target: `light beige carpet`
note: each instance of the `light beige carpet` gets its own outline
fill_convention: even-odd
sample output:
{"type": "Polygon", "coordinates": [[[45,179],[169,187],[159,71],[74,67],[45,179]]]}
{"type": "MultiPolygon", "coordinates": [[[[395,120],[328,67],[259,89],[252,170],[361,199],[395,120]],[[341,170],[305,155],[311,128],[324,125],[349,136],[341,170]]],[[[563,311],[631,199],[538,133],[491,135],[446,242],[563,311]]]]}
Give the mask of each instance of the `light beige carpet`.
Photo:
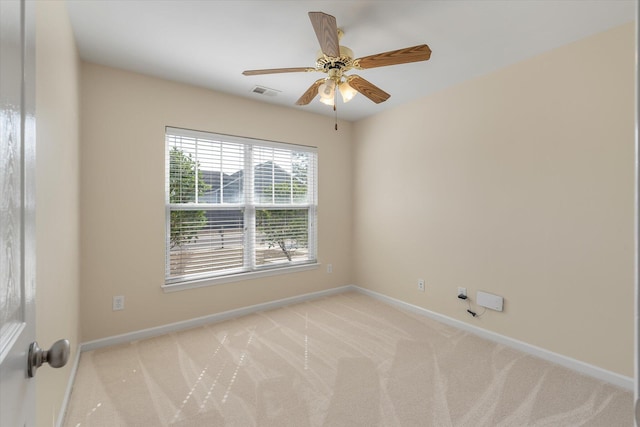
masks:
{"type": "Polygon", "coordinates": [[[296,426],[601,426],[605,427],[632,426],[632,393],[412,313],[406,312],[362,294],[347,293],[146,340],[87,352],[82,354],[66,418],[66,426],[296,426]]]}

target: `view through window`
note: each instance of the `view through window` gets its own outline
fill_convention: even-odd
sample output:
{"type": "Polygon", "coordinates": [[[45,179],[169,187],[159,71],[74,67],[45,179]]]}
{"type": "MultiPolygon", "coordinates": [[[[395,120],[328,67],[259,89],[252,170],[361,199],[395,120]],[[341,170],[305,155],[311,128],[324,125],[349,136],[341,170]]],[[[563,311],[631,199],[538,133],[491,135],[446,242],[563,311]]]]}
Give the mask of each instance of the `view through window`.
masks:
{"type": "Polygon", "coordinates": [[[170,284],[292,266],[316,262],[316,148],[167,127],[166,132],[166,285],[170,284]]]}

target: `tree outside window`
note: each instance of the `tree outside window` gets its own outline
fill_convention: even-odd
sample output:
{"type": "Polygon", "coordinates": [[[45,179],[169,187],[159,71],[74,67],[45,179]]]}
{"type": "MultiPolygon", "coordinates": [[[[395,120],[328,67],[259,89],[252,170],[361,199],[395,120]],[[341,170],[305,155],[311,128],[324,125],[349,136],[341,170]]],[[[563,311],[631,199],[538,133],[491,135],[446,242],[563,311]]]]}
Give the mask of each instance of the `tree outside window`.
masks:
{"type": "MultiPolygon", "coordinates": [[[[170,152],[169,203],[197,203],[196,193],[199,198],[211,188],[204,180],[198,164],[191,156],[174,147],[170,152]]],[[[170,242],[171,248],[182,248],[185,244],[190,243],[198,238],[198,232],[205,226],[207,219],[204,210],[172,210],[170,216],[170,242]]]]}
{"type": "MultiPolygon", "coordinates": [[[[308,209],[258,209],[256,213],[256,226],[259,232],[263,234],[262,240],[270,247],[279,247],[289,262],[292,260],[292,255],[298,247],[306,247],[308,243],[308,209]]],[[[297,201],[306,200],[308,181],[308,156],[303,153],[293,153],[292,165],[292,172],[289,181],[275,184],[262,189],[261,199],[266,199],[276,203],[290,204],[297,201]]]]}

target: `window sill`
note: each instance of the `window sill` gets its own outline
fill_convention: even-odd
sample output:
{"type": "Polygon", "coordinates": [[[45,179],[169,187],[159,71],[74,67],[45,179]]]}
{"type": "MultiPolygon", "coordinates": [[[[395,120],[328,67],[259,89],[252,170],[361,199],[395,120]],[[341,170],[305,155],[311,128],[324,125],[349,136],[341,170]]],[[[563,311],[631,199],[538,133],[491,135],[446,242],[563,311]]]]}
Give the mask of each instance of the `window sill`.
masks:
{"type": "Polygon", "coordinates": [[[180,291],[184,290],[217,285],[226,283],[242,281],[271,276],[294,273],[310,270],[317,269],[320,264],[316,262],[313,263],[277,268],[266,270],[242,273],[212,278],[200,279],[175,283],[162,285],[162,288],[165,293],[180,291]]]}

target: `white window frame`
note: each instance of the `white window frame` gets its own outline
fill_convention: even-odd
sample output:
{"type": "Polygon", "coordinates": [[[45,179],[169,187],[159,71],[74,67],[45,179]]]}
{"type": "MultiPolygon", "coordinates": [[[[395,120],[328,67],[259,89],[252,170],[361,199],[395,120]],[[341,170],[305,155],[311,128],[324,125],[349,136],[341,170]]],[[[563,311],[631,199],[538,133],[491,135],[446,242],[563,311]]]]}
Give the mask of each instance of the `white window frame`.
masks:
{"type": "Polygon", "coordinates": [[[317,148],[315,147],[248,138],[172,127],[166,127],[165,134],[165,282],[162,287],[165,292],[169,292],[200,287],[308,270],[318,268],[317,251],[317,148]],[[169,257],[170,233],[170,209],[185,209],[202,210],[231,209],[244,208],[244,258],[245,262],[241,269],[231,269],[200,275],[196,277],[170,278],[170,261],[169,257]],[[169,187],[170,153],[169,135],[241,144],[245,146],[244,155],[244,203],[205,203],[173,204],[169,202],[169,187]],[[254,167],[252,153],[254,147],[274,148],[313,154],[307,184],[310,194],[308,203],[300,204],[270,204],[256,203],[254,196],[254,167]],[[290,209],[300,207],[308,209],[308,253],[307,260],[257,267],[255,247],[256,243],[255,214],[257,209],[274,208],[290,209]]]}

